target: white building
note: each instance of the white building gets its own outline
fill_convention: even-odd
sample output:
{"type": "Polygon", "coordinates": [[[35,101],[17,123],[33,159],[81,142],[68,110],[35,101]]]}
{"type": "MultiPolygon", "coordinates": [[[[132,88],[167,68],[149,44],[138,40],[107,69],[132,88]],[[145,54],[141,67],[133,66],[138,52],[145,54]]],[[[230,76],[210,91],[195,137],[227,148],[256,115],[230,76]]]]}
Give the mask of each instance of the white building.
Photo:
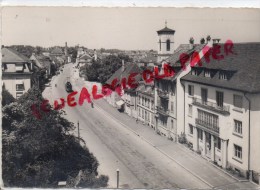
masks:
{"type": "Polygon", "coordinates": [[[2,48],[2,86],[12,94],[14,98],[18,98],[26,92],[31,86],[32,68],[32,64],[28,58],[22,55],[16,51],[9,48],[2,48]]]}
{"type": "MultiPolygon", "coordinates": [[[[185,88],[185,94],[184,98],[185,108],[185,119],[184,131],[188,140],[192,145],[194,150],[200,153],[223,168],[231,168],[244,176],[248,176],[250,173],[250,178],[259,183],[260,165],[260,110],[260,77],[259,73],[260,69],[260,43],[247,43],[243,44],[234,44],[233,50],[233,54],[226,56],[221,60],[210,60],[210,64],[202,60],[204,66],[200,67],[196,66],[185,76],[180,79],[185,88]]],[[[224,44],[220,44],[222,48],[224,44]]]]}
{"type": "Polygon", "coordinates": [[[155,128],[155,113],[154,94],[154,85],[153,83],[149,84],[146,84],[143,80],[139,85],[137,89],[136,88],[137,94],[137,104],[138,116],[138,120],[149,126],[153,128],[155,128]]]}

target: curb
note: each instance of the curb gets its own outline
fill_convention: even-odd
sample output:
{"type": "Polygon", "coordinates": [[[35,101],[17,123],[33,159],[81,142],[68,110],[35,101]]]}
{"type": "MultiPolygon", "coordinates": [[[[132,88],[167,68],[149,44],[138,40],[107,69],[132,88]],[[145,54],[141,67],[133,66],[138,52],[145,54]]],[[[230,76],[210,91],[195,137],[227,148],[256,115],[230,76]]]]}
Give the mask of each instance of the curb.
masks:
{"type": "MultiPolygon", "coordinates": [[[[153,144],[145,138],[137,133],[137,132],[133,130],[126,125],[121,122],[113,116],[110,114],[106,112],[107,115],[108,115],[119,123],[127,129],[135,134],[147,143],[154,147],[157,150],[163,154],[176,163],[191,174],[195,177],[198,178],[198,179],[212,188],[215,187],[209,183],[199,176],[184,166],[176,160],[166,153],[158,148],[153,144]]],[[[105,112],[103,109],[96,105],[94,106],[96,107],[104,112],[105,112]]]]}

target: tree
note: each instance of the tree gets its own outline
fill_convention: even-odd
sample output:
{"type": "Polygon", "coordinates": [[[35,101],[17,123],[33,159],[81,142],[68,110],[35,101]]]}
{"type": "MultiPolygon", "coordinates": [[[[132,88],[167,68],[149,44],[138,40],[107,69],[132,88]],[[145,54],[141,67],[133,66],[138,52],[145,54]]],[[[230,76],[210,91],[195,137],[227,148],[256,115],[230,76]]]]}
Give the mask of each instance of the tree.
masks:
{"type": "Polygon", "coordinates": [[[4,107],[4,106],[9,104],[15,101],[15,98],[11,95],[13,94],[9,94],[11,93],[3,87],[2,92],[2,107],[4,107]]]}
{"type": "MultiPolygon", "coordinates": [[[[88,177],[94,182],[99,182],[97,175],[98,162],[94,156],[87,148],[80,145],[77,138],[71,134],[71,130],[75,129],[74,125],[63,117],[62,116],[63,112],[54,110],[51,107],[49,112],[47,113],[40,111],[42,117],[40,120],[32,115],[31,106],[32,104],[40,105],[43,99],[40,90],[34,87],[22,96],[15,102],[8,105],[3,108],[3,178],[5,186],[14,187],[49,187],[53,188],[57,187],[58,181],[63,181],[71,178],[75,178],[80,170],[86,171],[88,177]]],[[[96,184],[97,187],[102,184],[96,184]]],[[[103,185],[106,185],[105,180],[103,185]]]]}

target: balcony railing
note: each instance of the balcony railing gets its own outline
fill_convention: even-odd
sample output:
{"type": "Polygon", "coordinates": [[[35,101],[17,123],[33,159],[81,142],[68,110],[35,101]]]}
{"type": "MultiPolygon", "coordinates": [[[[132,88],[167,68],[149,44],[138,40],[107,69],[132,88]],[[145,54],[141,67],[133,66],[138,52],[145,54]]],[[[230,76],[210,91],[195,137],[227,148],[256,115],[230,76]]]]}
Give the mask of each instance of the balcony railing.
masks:
{"type": "Polygon", "coordinates": [[[157,106],[157,112],[166,116],[169,114],[169,109],[165,108],[161,106],[157,106]]]}
{"type": "Polygon", "coordinates": [[[158,90],[158,96],[165,99],[169,99],[169,92],[161,90],[158,90]]]}
{"type": "Polygon", "coordinates": [[[206,128],[212,131],[219,133],[219,129],[218,124],[211,123],[197,118],[196,117],[195,122],[196,124],[206,128]]]}
{"type": "Polygon", "coordinates": [[[230,111],[230,107],[225,105],[221,106],[218,106],[217,103],[210,102],[206,101],[202,101],[202,99],[196,98],[194,96],[193,100],[193,104],[201,107],[206,108],[210,110],[218,112],[224,114],[228,114],[230,113],[229,109],[230,111]]]}

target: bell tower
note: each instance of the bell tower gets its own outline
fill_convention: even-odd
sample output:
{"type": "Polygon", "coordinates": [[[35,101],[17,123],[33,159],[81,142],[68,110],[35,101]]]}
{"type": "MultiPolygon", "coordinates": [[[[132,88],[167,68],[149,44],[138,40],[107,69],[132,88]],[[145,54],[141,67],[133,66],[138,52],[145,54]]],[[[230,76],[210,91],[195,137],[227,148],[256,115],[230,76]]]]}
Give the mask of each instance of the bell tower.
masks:
{"type": "Polygon", "coordinates": [[[161,29],[162,30],[157,31],[158,37],[158,61],[159,63],[169,57],[174,51],[174,38],[175,30],[173,30],[167,27],[167,21],[165,21],[165,28],[161,29]]]}

